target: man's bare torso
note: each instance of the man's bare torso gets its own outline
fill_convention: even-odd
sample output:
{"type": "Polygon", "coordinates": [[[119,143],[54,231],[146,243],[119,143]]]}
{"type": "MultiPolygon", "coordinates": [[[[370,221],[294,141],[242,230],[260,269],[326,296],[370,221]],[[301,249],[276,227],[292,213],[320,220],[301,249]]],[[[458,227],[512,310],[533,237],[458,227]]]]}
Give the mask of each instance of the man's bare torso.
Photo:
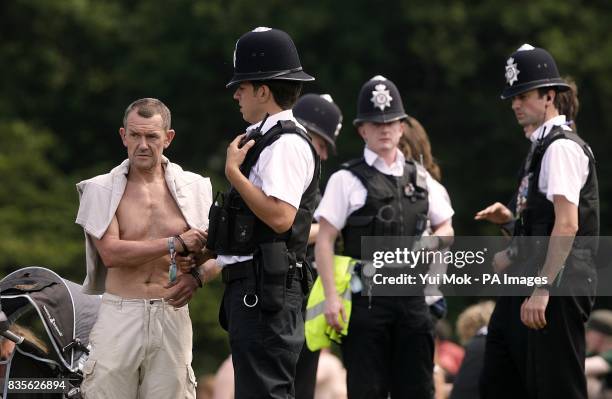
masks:
{"type": "MultiPolygon", "coordinates": [[[[153,182],[133,181],[129,179],[124,193],[115,215],[119,226],[120,240],[140,241],[170,237],[188,230],[188,226],[182,214],[162,177],[153,182]]],[[[126,298],[163,298],[168,290],[163,287],[168,283],[168,271],[171,257],[167,254],[154,260],[135,267],[108,269],[106,284],[106,292],[126,298]]]]}

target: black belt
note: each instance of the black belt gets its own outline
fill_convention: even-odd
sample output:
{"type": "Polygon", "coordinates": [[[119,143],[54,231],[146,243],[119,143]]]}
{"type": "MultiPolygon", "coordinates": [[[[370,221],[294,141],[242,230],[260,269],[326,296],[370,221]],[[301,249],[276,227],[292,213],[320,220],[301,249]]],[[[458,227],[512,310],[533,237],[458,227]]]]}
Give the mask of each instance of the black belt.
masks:
{"type": "Polygon", "coordinates": [[[230,283],[234,281],[243,279],[250,278],[254,279],[255,275],[254,267],[254,263],[252,259],[246,261],[225,265],[222,270],[222,282],[226,284],[230,283]]]}

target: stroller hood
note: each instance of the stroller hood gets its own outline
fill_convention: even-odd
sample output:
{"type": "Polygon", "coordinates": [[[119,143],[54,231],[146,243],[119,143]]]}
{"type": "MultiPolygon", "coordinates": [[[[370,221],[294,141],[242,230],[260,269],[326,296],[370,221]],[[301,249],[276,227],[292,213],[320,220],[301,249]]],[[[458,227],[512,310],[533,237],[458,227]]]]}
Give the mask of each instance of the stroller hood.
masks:
{"type": "Polygon", "coordinates": [[[29,305],[34,307],[43,323],[57,356],[63,365],[73,372],[78,368],[77,361],[86,350],[90,331],[96,319],[101,300],[99,296],[82,294],[80,285],[62,278],[54,272],[42,267],[33,266],[20,269],[8,275],[0,281],[0,294],[2,309],[10,321],[14,322],[27,310],[29,305]]]}

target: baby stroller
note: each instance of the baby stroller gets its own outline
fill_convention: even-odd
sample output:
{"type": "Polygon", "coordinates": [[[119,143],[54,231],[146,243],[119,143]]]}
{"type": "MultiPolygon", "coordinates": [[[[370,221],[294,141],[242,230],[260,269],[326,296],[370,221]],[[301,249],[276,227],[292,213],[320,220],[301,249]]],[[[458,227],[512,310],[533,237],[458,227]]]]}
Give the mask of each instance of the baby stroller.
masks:
{"type": "Polygon", "coordinates": [[[0,375],[0,397],[4,399],[21,398],[81,398],[79,387],[82,380],[82,367],[88,355],[88,339],[90,331],[96,319],[101,300],[100,296],[82,294],[80,285],[62,278],[54,272],[46,268],[33,266],[20,269],[4,277],[0,282],[0,335],[14,342],[16,346],[6,361],[1,362],[5,371],[4,375],[0,375]],[[8,393],[8,381],[23,378],[33,378],[56,379],[63,381],[63,393],[8,393]],[[44,332],[38,335],[47,335],[49,344],[48,354],[36,344],[10,331],[13,323],[29,319],[43,325],[44,332]]]}

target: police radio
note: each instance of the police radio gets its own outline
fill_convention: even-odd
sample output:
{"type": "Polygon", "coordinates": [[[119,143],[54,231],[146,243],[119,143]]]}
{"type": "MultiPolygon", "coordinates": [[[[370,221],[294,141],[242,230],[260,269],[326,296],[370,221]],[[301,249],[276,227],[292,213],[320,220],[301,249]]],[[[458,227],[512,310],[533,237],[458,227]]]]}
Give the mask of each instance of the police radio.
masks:
{"type": "Polygon", "coordinates": [[[240,141],[237,148],[241,148],[247,143],[251,140],[256,140],[263,135],[261,132],[261,130],[270,115],[271,114],[267,113],[266,114],[264,118],[260,124],[256,129],[253,129],[246,133],[240,141]]]}

